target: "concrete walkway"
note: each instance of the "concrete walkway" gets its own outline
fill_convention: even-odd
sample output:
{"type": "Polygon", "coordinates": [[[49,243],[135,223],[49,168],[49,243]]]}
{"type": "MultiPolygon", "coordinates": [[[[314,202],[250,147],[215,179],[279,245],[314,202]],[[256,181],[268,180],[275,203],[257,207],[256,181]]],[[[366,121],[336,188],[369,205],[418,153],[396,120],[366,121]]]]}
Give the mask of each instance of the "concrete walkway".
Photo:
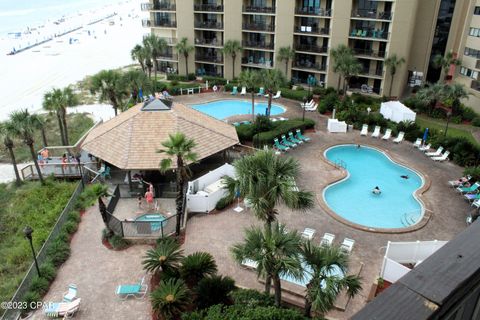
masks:
{"type": "MultiPolygon", "coordinates": [[[[80,225],[71,242],[71,256],[61,267],[54,282],[43,301],[48,302],[60,302],[70,282],[76,284],[78,288],[78,296],[82,299],[80,308],[74,319],[88,319],[151,320],[151,309],[148,295],[142,300],[131,299],[124,301],[117,298],[115,294],[116,287],[120,284],[133,284],[137,282],[145,275],[141,263],[142,257],[150,246],[142,245],[136,245],[122,251],[115,251],[107,249],[101,242],[101,233],[104,225],[96,205],[83,215],[80,225]]],[[[41,311],[37,311],[31,319],[46,319],[41,311]]],[[[150,276],[145,279],[149,285],[150,276]]]]}

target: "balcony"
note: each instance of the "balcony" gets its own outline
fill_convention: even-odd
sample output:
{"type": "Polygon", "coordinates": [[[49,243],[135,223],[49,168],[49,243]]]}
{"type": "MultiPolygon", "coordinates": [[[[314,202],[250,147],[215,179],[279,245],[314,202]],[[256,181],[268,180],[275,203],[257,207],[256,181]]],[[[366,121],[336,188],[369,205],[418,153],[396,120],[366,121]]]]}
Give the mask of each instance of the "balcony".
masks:
{"type": "Polygon", "coordinates": [[[155,27],[172,28],[176,28],[176,21],[153,21],[148,19],[144,19],[143,21],[142,19],[142,26],[145,27],[155,27]]]}
{"type": "Polygon", "coordinates": [[[367,68],[365,68],[359,72],[359,75],[363,76],[376,77],[383,77],[383,70],[371,70],[367,68]]]}
{"type": "Polygon", "coordinates": [[[326,71],[326,65],[323,64],[313,63],[309,61],[297,60],[293,62],[292,67],[293,68],[306,70],[317,71],[326,71]]]}
{"type": "Polygon", "coordinates": [[[243,6],[243,12],[246,13],[251,13],[255,14],[259,13],[270,14],[274,14],[275,12],[275,7],[261,6],[243,6]]]}
{"type": "Polygon", "coordinates": [[[381,58],[381,59],[385,58],[386,52],[384,51],[375,51],[371,50],[361,49],[352,48],[353,51],[355,55],[365,57],[377,58],[381,58]]]}
{"type": "Polygon", "coordinates": [[[222,22],[214,21],[195,21],[195,28],[208,29],[223,29],[223,24],[222,22]]]}
{"type": "Polygon", "coordinates": [[[141,3],[141,11],[149,11],[153,9],[153,4],[149,3],[141,3]]]}
{"type": "Polygon", "coordinates": [[[327,53],[328,49],[328,47],[321,47],[316,45],[306,44],[301,44],[297,43],[296,45],[295,43],[295,50],[298,51],[308,52],[317,53],[327,53]]]}
{"type": "MultiPolygon", "coordinates": [[[[162,37],[158,37],[158,38],[163,40],[169,45],[175,45],[177,42],[177,38],[162,37]]],[[[144,40],[147,37],[151,35],[151,33],[148,33],[143,36],[144,40]]]]}
{"type": "Polygon", "coordinates": [[[255,59],[252,57],[243,57],[242,60],[242,64],[247,66],[261,68],[272,68],[273,66],[272,61],[270,60],[266,60],[263,58],[255,59]]]}
{"type": "Polygon", "coordinates": [[[222,12],[224,11],[224,7],[223,5],[209,4],[195,4],[194,7],[194,11],[209,12],[222,12]]]}
{"type": "Polygon", "coordinates": [[[196,38],[195,41],[195,45],[204,46],[223,46],[223,41],[216,38],[210,39],[206,39],[196,38]]]}
{"type": "Polygon", "coordinates": [[[354,18],[363,18],[379,20],[384,20],[391,21],[392,17],[392,12],[377,12],[374,10],[363,9],[359,9],[357,10],[353,10],[352,13],[351,17],[354,18]]]}
{"type": "Polygon", "coordinates": [[[332,11],[331,9],[318,8],[312,7],[296,7],[295,10],[295,14],[300,15],[308,15],[326,17],[331,17],[332,11]]]}
{"type": "Polygon", "coordinates": [[[213,63],[211,64],[219,63],[223,63],[223,56],[222,54],[214,55],[202,54],[200,53],[195,55],[195,61],[205,63],[213,63]]]}
{"type": "Polygon", "coordinates": [[[350,37],[361,38],[369,38],[373,40],[388,40],[389,34],[389,33],[379,29],[375,29],[363,30],[352,29],[350,33],[350,37]]]}
{"type": "Polygon", "coordinates": [[[178,61],[178,55],[174,53],[170,52],[163,52],[159,54],[158,59],[158,60],[163,61],[178,61]]]}
{"type": "Polygon", "coordinates": [[[259,31],[274,32],[275,29],[275,25],[273,24],[255,23],[244,23],[243,25],[243,29],[246,30],[259,31]]]}
{"type": "Polygon", "coordinates": [[[174,11],[176,10],[176,6],[175,4],[159,2],[157,1],[152,4],[153,3],[142,3],[141,6],[141,10],[144,11],[156,10],[159,11],[174,11]]]}
{"type": "Polygon", "coordinates": [[[262,41],[260,42],[245,40],[243,41],[242,42],[242,46],[245,48],[254,49],[258,49],[273,50],[274,48],[274,43],[269,43],[262,41]]]}
{"type": "Polygon", "coordinates": [[[330,29],[328,28],[321,28],[309,26],[295,26],[294,31],[296,33],[300,33],[308,35],[309,34],[328,35],[329,35],[330,31],[330,29]]]}
{"type": "Polygon", "coordinates": [[[478,91],[480,91],[480,81],[474,80],[472,80],[471,84],[470,88],[471,86],[471,89],[478,91]]]}
{"type": "Polygon", "coordinates": [[[476,63],[475,69],[476,67],[476,69],[480,69],[480,60],[477,60],[476,63]]]}

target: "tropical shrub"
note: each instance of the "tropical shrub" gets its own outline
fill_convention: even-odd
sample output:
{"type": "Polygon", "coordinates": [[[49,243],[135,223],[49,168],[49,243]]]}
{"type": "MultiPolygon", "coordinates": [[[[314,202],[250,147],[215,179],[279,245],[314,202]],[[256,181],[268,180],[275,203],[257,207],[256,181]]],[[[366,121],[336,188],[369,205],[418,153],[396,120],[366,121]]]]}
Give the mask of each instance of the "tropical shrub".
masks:
{"type": "Polygon", "coordinates": [[[70,255],[70,247],[68,243],[59,238],[57,238],[57,239],[53,241],[49,247],[48,247],[46,252],[49,259],[56,267],[59,267],[62,263],[66,261],[70,255]]]}
{"type": "Polygon", "coordinates": [[[215,275],[200,280],[195,290],[197,298],[197,301],[196,301],[198,308],[203,309],[207,308],[213,305],[219,304],[223,304],[227,305],[232,303],[229,293],[235,289],[235,282],[232,278],[215,275]]]}
{"type": "Polygon", "coordinates": [[[475,117],[472,121],[472,125],[478,127],[480,127],[480,117],[475,117]]]}
{"type": "Polygon", "coordinates": [[[307,319],[296,310],[272,307],[257,307],[251,308],[245,305],[235,305],[229,306],[215,305],[206,310],[189,313],[182,316],[182,320],[243,320],[247,319],[258,320],[305,320],[307,319]]]}
{"type": "Polygon", "coordinates": [[[231,198],[226,196],[227,197],[222,197],[216,204],[215,209],[218,210],[222,210],[224,209],[232,203],[232,199],[231,198]]]}
{"type": "Polygon", "coordinates": [[[240,142],[251,141],[255,133],[253,125],[247,124],[242,124],[240,125],[235,127],[240,142]]]}
{"type": "Polygon", "coordinates": [[[203,76],[202,79],[204,81],[208,81],[210,87],[216,85],[226,85],[227,83],[227,79],[221,77],[207,76],[203,76]]]}
{"type": "Polygon", "coordinates": [[[43,277],[41,277],[35,276],[32,280],[30,284],[30,290],[34,292],[36,292],[41,295],[44,295],[48,290],[50,284],[48,280],[43,277]]]}
{"type": "Polygon", "coordinates": [[[125,249],[131,245],[131,242],[125,239],[124,239],[120,236],[113,234],[108,240],[110,244],[114,249],[119,250],[125,249]]]}
{"type": "Polygon", "coordinates": [[[261,292],[251,289],[237,289],[230,294],[235,304],[242,305],[246,305],[253,308],[254,307],[261,306],[266,307],[274,305],[274,298],[272,295],[261,292]]]}
{"type": "Polygon", "coordinates": [[[288,88],[280,88],[281,93],[282,97],[289,99],[295,100],[303,102],[304,97],[307,98],[308,94],[309,93],[303,90],[299,91],[290,89],[288,88]]]}
{"type": "Polygon", "coordinates": [[[74,221],[68,221],[63,225],[62,229],[66,231],[66,233],[71,234],[75,232],[78,228],[78,222],[74,221]]]}
{"type": "Polygon", "coordinates": [[[318,107],[319,112],[321,113],[325,113],[329,111],[333,111],[334,108],[340,101],[336,92],[332,92],[328,94],[324,97],[324,98],[320,100],[318,107]]]}
{"type": "Polygon", "coordinates": [[[170,279],[166,281],[162,280],[157,288],[150,294],[153,309],[163,315],[164,319],[175,319],[179,317],[181,313],[187,309],[190,301],[190,295],[188,289],[182,280],[174,279],[170,279]]]}
{"type": "Polygon", "coordinates": [[[54,265],[49,261],[48,261],[44,263],[39,267],[42,277],[48,280],[48,281],[52,281],[55,279],[57,271],[54,265]]]}
{"type": "Polygon", "coordinates": [[[472,176],[472,179],[475,181],[479,181],[480,179],[480,167],[476,166],[474,167],[469,167],[465,168],[464,173],[465,176],[468,175],[472,176]]]}
{"type": "Polygon", "coordinates": [[[270,119],[269,117],[262,115],[257,115],[253,124],[254,133],[256,133],[268,131],[272,129],[273,127],[273,123],[270,119]]]}
{"type": "Polygon", "coordinates": [[[181,265],[179,269],[181,277],[189,287],[193,287],[197,285],[199,281],[208,276],[216,275],[217,270],[217,266],[215,261],[213,257],[210,253],[206,252],[196,252],[183,258],[181,265]]]}

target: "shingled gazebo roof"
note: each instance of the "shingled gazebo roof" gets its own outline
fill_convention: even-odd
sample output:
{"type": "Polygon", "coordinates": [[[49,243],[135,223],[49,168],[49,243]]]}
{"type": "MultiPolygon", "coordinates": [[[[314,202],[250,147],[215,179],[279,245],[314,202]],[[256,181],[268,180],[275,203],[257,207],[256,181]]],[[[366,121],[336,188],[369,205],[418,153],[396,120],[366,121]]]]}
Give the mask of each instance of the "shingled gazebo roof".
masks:
{"type": "MultiPolygon", "coordinates": [[[[199,160],[210,156],[226,149],[239,143],[235,127],[181,104],[157,99],[145,104],[139,104],[120,114],[114,118],[98,126],[91,131],[82,143],[81,148],[87,152],[121,169],[155,170],[159,168],[160,161],[168,156],[162,153],[157,153],[158,149],[163,149],[161,143],[167,140],[170,134],[182,132],[189,138],[194,139],[196,146],[193,151],[197,153],[199,160]]],[[[177,165],[173,160],[172,169],[177,165]]]]}

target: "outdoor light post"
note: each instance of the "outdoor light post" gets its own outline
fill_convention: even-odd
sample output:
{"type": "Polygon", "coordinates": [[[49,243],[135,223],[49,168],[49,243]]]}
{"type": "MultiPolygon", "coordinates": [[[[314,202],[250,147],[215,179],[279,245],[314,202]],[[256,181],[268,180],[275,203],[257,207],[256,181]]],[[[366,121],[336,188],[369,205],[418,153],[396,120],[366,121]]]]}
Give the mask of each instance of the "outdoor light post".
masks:
{"type": "Polygon", "coordinates": [[[304,122],[305,118],[305,112],[307,100],[308,100],[306,96],[304,96],[303,99],[303,111],[302,118],[302,122],[304,122]]]}
{"type": "Polygon", "coordinates": [[[37,273],[39,277],[41,276],[37,260],[35,252],[32,241],[32,236],[33,230],[30,226],[26,226],[23,230],[23,232],[26,238],[29,240],[32,251],[33,256],[37,272],[37,273]]]}
{"type": "Polygon", "coordinates": [[[446,137],[449,124],[450,119],[452,114],[449,110],[447,113],[447,119],[446,126],[444,134],[444,137],[446,137]]]}

